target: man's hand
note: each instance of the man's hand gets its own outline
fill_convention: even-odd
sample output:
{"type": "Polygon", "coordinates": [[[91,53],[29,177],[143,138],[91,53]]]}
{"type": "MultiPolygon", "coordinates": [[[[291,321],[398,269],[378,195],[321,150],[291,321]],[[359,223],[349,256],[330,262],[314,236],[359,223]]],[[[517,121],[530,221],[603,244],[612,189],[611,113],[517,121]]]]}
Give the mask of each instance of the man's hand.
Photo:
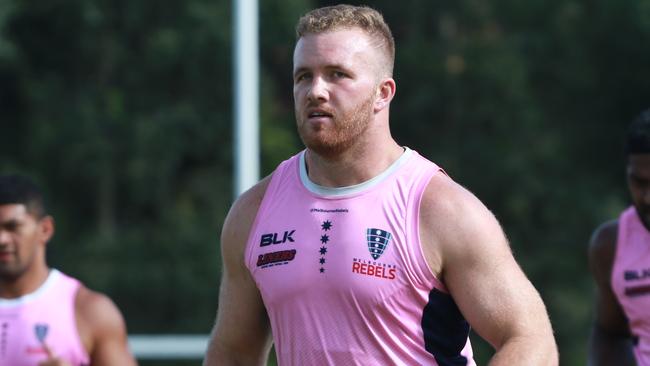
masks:
{"type": "Polygon", "coordinates": [[[60,358],[56,357],[56,356],[50,348],[44,343],[42,345],[45,350],[47,354],[47,358],[46,360],[39,363],[38,366],[70,366],[72,365],[68,362],[60,358]]]}

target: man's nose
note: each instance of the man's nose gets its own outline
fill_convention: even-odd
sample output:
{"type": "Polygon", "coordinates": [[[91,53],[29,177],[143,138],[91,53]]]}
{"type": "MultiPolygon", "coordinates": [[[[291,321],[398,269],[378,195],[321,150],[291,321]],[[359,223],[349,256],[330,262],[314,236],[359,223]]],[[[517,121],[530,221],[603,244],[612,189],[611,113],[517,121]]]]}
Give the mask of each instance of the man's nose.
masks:
{"type": "Polygon", "coordinates": [[[327,84],[325,80],[321,77],[313,77],[308,94],[308,98],[311,102],[327,100],[329,93],[327,84]]]}
{"type": "Polygon", "coordinates": [[[649,205],[650,205],[650,187],[646,187],[644,190],[643,195],[643,200],[644,204],[649,205]]]}
{"type": "Polygon", "coordinates": [[[8,231],[3,229],[0,229],[0,246],[8,245],[10,241],[10,235],[8,231]]]}

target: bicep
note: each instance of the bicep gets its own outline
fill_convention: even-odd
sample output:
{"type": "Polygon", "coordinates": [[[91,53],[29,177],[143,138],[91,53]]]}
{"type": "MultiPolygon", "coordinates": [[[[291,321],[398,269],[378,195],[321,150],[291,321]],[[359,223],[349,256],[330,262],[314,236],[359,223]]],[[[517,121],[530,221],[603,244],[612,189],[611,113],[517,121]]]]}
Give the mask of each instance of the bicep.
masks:
{"type": "Polygon", "coordinates": [[[93,337],[92,342],[92,349],[90,350],[91,366],[106,366],[123,365],[128,366],[137,364],[130,350],[128,345],[126,325],[121,313],[115,304],[106,296],[98,293],[94,293],[87,297],[84,313],[91,324],[93,337]]]}
{"type": "Polygon", "coordinates": [[[259,197],[244,197],[243,202],[237,202],[229,214],[224,225],[221,240],[221,247],[223,262],[223,271],[221,281],[216,323],[214,327],[206,356],[206,365],[218,364],[223,365],[240,363],[252,365],[259,364],[265,364],[271,345],[271,332],[266,310],[259,291],[249,271],[246,267],[244,261],[245,250],[249,232],[259,204],[259,197]]]}
{"type": "Polygon", "coordinates": [[[596,286],[594,295],[595,309],[595,325],[600,329],[609,333],[616,333],[625,335],[629,333],[626,318],[616,297],[611,286],[611,275],[616,249],[616,237],[617,229],[616,224],[610,224],[602,227],[594,233],[590,243],[588,256],[589,260],[589,267],[596,286]]]}
{"type": "Polygon", "coordinates": [[[270,347],[270,328],[265,308],[258,290],[249,274],[241,268],[235,270],[226,266],[223,275],[220,290],[217,318],[211,342],[213,346],[228,354],[246,354],[257,357],[266,357],[270,347]]]}
{"type": "Polygon", "coordinates": [[[467,191],[441,179],[430,184],[421,209],[421,235],[424,239],[423,245],[433,272],[438,274],[466,319],[478,334],[498,349],[506,342],[514,337],[534,337],[545,342],[553,339],[549,319],[540,296],[514,259],[506,238],[494,215],[475,197],[467,191]]]}
{"type": "Polygon", "coordinates": [[[597,284],[594,296],[594,302],[595,306],[594,313],[594,322],[597,327],[606,332],[624,335],[629,335],[629,330],[627,320],[616,297],[613,292],[611,287],[609,284],[605,285],[597,284]]]}
{"type": "Polygon", "coordinates": [[[493,217],[487,211],[484,216],[474,222],[475,226],[468,230],[465,244],[461,244],[464,250],[446,256],[444,273],[447,286],[460,309],[476,332],[498,349],[507,340],[518,336],[550,333],[550,326],[544,305],[538,293],[514,259],[501,228],[493,217]]]}

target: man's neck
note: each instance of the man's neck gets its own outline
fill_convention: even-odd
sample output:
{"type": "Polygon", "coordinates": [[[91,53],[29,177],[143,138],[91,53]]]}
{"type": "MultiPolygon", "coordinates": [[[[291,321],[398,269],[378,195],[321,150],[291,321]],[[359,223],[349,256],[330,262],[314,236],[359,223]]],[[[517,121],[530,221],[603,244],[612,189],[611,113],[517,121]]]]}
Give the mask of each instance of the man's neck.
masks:
{"type": "Polygon", "coordinates": [[[15,299],[32,293],[39,289],[48,278],[50,270],[47,266],[43,265],[31,270],[29,270],[23,274],[13,278],[0,277],[0,299],[15,299]]]}
{"type": "Polygon", "coordinates": [[[366,149],[352,149],[341,154],[334,158],[324,158],[308,148],[306,151],[305,160],[309,178],[314,183],[326,187],[344,187],[351,186],[365,182],[380,174],[391,166],[404,152],[404,148],[400,146],[392,139],[390,144],[370,147],[366,149]]]}

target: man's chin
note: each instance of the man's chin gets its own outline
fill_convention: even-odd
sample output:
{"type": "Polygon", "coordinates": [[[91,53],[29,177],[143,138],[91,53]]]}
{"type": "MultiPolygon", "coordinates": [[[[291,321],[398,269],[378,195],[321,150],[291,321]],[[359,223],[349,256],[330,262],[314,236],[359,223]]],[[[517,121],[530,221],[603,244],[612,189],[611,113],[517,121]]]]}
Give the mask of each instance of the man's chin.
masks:
{"type": "Polygon", "coordinates": [[[642,223],[649,232],[650,230],[650,210],[646,210],[640,211],[637,208],[637,212],[640,219],[642,223]]]}
{"type": "Polygon", "coordinates": [[[7,282],[11,282],[15,281],[20,277],[21,273],[21,272],[17,271],[17,270],[0,265],[0,278],[5,281],[7,282]]]}
{"type": "Polygon", "coordinates": [[[650,231],[650,217],[646,216],[642,219],[643,226],[644,225],[646,229],[646,230],[650,231]]]}
{"type": "Polygon", "coordinates": [[[325,159],[330,159],[335,157],[339,155],[343,150],[341,146],[333,145],[320,144],[316,143],[317,144],[305,144],[308,149],[312,151],[319,156],[325,159]]]}

